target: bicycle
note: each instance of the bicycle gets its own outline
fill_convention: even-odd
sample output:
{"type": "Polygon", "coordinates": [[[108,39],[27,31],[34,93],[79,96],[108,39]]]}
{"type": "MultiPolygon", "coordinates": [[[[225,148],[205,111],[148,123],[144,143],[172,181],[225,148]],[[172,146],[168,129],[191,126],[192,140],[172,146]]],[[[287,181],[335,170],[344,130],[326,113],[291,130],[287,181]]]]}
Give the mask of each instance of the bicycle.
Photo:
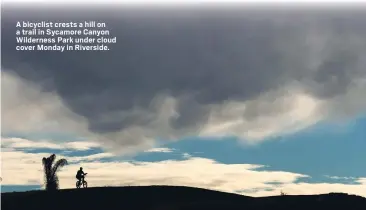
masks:
{"type": "Polygon", "coordinates": [[[87,174],[86,172],[81,180],[83,181],[79,181],[79,179],[76,183],[76,188],[81,188],[79,187],[83,186],[83,188],[87,188],[87,181],[85,181],[85,177],[87,174]]]}

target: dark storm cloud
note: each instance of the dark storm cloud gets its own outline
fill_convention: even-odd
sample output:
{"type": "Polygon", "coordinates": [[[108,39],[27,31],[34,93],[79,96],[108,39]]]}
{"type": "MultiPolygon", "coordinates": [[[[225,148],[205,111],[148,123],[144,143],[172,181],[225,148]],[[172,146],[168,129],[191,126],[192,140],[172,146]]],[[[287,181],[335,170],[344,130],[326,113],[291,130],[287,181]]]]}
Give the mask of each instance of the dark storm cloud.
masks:
{"type": "MultiPolygon", "coordinates": [[[[2,67],[15,72],[23,78],[42,84],[43,91],[55,91],[72,111],[88,120],[90,130],[97,133],[117,131],[136,125],[145,125],[157,118],[150,101],[161,94],[167,94],[178,99],[177,106],[178,117],[170,121],[172,127],[178,129],[188,128],[197,129],[207,121],[210,105],[220,104],[226,101],[242,101],[253,100],[261,94],[284,87],[291,82],[296,81],[307,91],[316,97],[327,99],[345,93],[354,79],[365,76],[365,71],[361,61],[365,59],[366,16],[360,13],[340,12],[291,12],[249,11],[241,10],[219,12],[211,11],[143,11],[111,10],[107,12],[67,12],[42,10],[22,13],[9,9],[3,9],[2,20],[2,67]],[[22,20],[78,21],[87,20],[98,20],[106,23],[113,36],[117,36],[117,44],[111,46],[111,50],[106,52],[20,52],[15,50],[15,23],[22,20]],[[128,113],[136,106],[143,111],[128,113]]],[[[261,110],[260,102],[253,102],[242,116],[252,119],[264,113],[269,114],[286,110],[286,103],[278,103],[270,110],[261,110]]]]}

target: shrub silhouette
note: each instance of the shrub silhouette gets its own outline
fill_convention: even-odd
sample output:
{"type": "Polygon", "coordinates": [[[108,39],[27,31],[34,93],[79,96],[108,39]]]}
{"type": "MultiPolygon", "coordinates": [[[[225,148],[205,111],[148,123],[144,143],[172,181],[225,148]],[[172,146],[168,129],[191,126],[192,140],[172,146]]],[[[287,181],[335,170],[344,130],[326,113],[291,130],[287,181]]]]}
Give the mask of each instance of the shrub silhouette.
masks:
{"type": "Polygon", "coordinates": [[[54,165],[53,163],[55,162],[56,156],[57,155],[53,154],[51,156],[47,158],[43,157],[42,162],[42,163],[44,167],[45,183],[45,187],[47,191],[58,190],[59,188],[59,181],[56,173],[59,169],[67,164],[67,160],[66,159],[62,159],[58,160],[54,165]]]}

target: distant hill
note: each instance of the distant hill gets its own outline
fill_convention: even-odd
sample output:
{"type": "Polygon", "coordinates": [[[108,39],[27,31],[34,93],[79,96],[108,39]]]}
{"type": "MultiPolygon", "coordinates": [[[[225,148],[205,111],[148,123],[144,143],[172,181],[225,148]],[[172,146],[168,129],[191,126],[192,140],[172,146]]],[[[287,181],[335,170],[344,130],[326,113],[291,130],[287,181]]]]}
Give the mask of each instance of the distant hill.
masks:
{"type": "Polygon", "coordinates": [[[366,209],[366,198],[358,196],[336,193],[317,195],[294,195],[263,197],[257,198],[197,188],[188,187],[162,186],[150,186],[146,187],[101,187],[85,189],[67,189],[54,192],[38,191],[3,193],[1,195],[1,210],[29,210],[33,209],[40,210],[92,210],[96,209],[105,210],[186,210],[231,210],[229,209],[237,210],[241,209],[246,210],[256,209],[277,210],[299,210],[330,209],[349,209],[351,210],[366,209]]]}

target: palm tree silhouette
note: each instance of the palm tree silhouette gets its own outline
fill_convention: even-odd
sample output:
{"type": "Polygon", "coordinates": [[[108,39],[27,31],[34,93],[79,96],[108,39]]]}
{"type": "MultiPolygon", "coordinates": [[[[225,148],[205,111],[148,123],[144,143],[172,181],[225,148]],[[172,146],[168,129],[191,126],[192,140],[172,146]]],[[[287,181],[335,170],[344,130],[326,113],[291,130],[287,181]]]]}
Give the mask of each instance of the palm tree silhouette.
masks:
{"type": "Polygon", "coordinates": [[[56,158],[56,156],[57,155],[53,154],[51,156],[47,158],[43,157],[42,161],[43,167],[44,165],[45,184],[46,190],[50,191],[53,190],[58,190],[59,188],[59,181],[56,173],[59,169],[67,164],[67,160],[66,159],[62,159],[58,160],[55,164],[53,164],[56,158]]]}

